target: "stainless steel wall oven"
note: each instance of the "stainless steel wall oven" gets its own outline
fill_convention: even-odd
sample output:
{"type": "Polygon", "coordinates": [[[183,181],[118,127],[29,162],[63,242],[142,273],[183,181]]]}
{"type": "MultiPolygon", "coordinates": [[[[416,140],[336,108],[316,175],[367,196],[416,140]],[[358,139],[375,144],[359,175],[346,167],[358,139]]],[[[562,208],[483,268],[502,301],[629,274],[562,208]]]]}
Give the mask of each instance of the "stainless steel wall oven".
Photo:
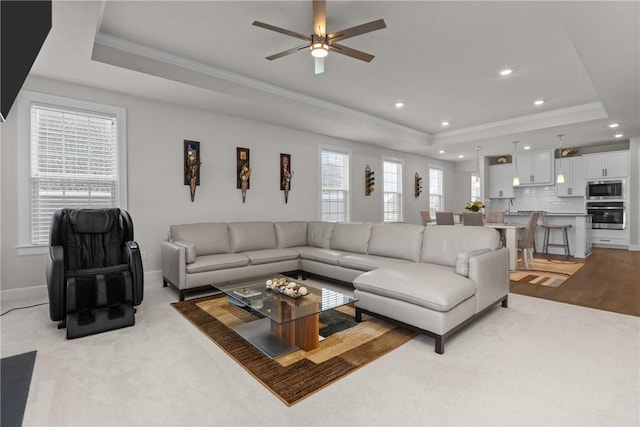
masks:
{"type": "Polygon", "coordinates": [[[587,201],[587,213],[592,215],[592,229],[606,229],[621,230],[625,229],[626,217],[625,206],[623,201],[587,201]]]}

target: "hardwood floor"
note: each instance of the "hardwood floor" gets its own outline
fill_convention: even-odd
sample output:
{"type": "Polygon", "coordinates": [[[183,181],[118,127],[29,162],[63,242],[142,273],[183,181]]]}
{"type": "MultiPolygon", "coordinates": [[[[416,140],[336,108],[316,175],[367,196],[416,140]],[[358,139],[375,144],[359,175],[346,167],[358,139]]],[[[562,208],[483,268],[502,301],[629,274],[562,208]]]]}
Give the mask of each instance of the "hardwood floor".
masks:
{"type": "Polygon", "coordinates": [[[592,255],[585,260],[576,258],[541,254],[535,254],[535,257],[554,259],[565,259],[578,262],[584,262],[584,266],[561,285],[555,288],[516,282],[511,281],[511,292],[530,296],[636,316],[640,316],[640,251],[631,251],[619,249],[593,248],[592,255]]]}

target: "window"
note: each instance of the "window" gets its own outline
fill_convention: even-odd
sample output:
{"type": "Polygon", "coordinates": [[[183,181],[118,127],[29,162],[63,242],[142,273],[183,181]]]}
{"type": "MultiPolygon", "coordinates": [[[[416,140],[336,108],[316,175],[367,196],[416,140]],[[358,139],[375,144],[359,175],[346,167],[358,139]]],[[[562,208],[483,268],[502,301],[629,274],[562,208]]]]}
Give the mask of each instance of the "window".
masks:
{"type": "Polygon", "coordinates": [[[124,140],[125,110],[96,104],[28,92],[23,109],[26,130],[22,130],[30,142],[25,154],[28,158],[21,166],[25,171],[20,174],[26,178],[25,190],[26,200],[21,202],[21,211],[28,215],[20,215],[27,218],[21,224],[20,241],[29,246],[47,245],[49,240],[50,222],[55,211],[64,208],[85,208],[126,207],[126,147],[124,140]]]}
{"type": "Polygon", "coordinates": [[[442,211],[444,207],[443,204],[443,171],[439,169],[429,168],[429,208],[432,218],[435,218],[435,211],[442,211]]]}
{"type": "Polygon", "coordinates": [[[481,199],[481,193],[480,178],[474,173],[472,173],[471,178],[471,201],[480,201],[481,199]]]}
{"type": "Polygon", "coordinates": [[[384,192],[383,197],[383,220],[386,222],[398,222],[403,221],[403,201],[402,162],[386,160],[383,163],[384,192]]]}
{"type": "Polygon", "coordinates": [[[350,214],[349,193],[349,154],[325,150],[321,150],[321,183],[322,187],[321,202],[321,216],[323,221],[338,222],[348,222],[350,214]]]}

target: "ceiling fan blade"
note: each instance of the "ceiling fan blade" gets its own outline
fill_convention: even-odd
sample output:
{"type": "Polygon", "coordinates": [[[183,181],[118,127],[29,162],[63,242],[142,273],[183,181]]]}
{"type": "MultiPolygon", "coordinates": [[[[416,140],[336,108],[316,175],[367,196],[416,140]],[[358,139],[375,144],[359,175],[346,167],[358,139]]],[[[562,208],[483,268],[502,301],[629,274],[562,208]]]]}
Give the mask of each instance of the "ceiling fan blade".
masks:
{"type": "Polygon", "coordinates": [[[354,49],[335,43],[330,43],[330,51],[338,53],[357,59],[367,62],[371,62],[375,56],[358,50],[354,49]]]}
{"type": "Polygon", "coordinates": [[[386,28],[386,22],[382,19],[374,21],[349,28],[327,35],[327,38],[332,41],[339,41],[366,33],[386,28]]]}
{"type": "Polygon", "coordinates": [[[326,35],[326,0],[313,0],[313,33],[317,35],[322,36],[326,35]]]}
{"type": "Polygon", "coordinates": [[[274,60],[294,53],[300,50],[308,48],[310,46],[307,44],[300,46],[283,51],[270,56],[266,57],[267,60],[274,60]]]}
{"type": "Polygon", "coordinates": [[[293,37],[311,42],[311,38],[310,36],[299,33],[289,30],[278,27],[258,21],[254,21],[252,25],[273,31],[293,37]]]}
{"type": "Polygon", "coordinates": [[[317,58],[316,56],[315,61],[315,74],[319,74],[324,72],[324,59],[326,58],[317,58]]]}

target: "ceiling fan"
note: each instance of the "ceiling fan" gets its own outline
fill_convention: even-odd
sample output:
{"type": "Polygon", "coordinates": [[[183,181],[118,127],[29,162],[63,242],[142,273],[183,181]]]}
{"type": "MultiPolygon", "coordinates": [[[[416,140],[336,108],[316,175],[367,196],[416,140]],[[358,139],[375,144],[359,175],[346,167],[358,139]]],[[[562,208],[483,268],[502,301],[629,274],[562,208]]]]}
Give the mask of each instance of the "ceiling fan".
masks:
{"type": "Polygon", "coordinates": [[[373,60],[374,56],[364,52],[344,46],[337,42],[356,36],[381,29],[386,28],[386,25],[383,19],[373,21],[336,32],[327,34],[326,29],[326,0],[313,0],[313,34],[307,35],[278,27],[258,21],[254,21],[252,25],[304,40],[308,42],[303,45],[277,53],[273,55],[266,57],[267,60],[274,60],[294,53],[304,49],[309,48],[315,60],[315,74],[324,73],[324,59],[330,51],[338,53],[367,62],[373,60]]]}

